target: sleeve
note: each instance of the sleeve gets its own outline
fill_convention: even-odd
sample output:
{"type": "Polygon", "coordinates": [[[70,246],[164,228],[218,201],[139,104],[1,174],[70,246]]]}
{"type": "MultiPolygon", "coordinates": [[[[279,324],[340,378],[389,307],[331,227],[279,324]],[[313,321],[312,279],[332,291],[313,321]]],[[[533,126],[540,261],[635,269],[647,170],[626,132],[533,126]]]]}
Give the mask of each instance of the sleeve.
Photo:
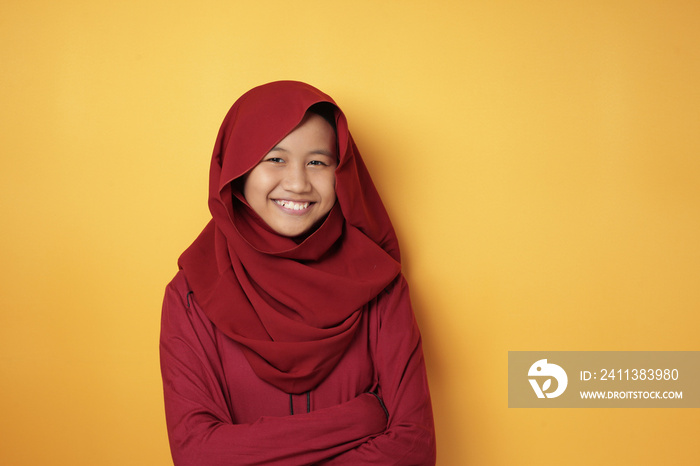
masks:
{"type": "Polygon", "coordinates": [[[251,424],[236,424],[230,414],[221,381],[222,374],[211,322],[193,306],[187,307],[187,298],[171,283],[166,290],[162,313],[160,346],[166,420],[172,456],[176,466],[257,465],[302,465],[316,464],[358,446],[386,428],[386,417],[381,405],[371,393],[363,394],[343,404],[305,414],[279,417],[262,417],[251,424]]]}
{"type": "Polygon", "coordinates": [[[374,351],[376,369],[378,374],[379,393],[385,404],[389,417],[387,429],[381,434],[353,449],[327,461],[323,465],[350,465],[363,464],[386,465],[434,465],[436,461],[436,447],[433,417],[420,333],[411,307],[408,286],[402,275],[383,301],[378,306],[379,329],[374,351]]]}

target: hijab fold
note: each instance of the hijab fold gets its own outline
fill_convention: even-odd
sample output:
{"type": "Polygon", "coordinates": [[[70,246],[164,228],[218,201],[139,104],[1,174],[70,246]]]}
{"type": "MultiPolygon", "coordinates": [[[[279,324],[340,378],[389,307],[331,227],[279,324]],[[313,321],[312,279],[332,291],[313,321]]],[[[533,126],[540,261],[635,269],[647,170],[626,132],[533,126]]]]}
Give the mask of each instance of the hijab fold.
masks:
{"type": "Polygon", "coordinates": [[[200,307],[218,329],[239,344],[255,373],[262,379],[288,393],[302,393],[313,389],[331,372],[354,337],[364,307],[400,274],[398,242],[389,218],[349,132],[345,116],[330,97],[310,85],[293,81],[279,81],[253,88],[236,101],[224,119],[215,144],[210,171],[209,202],[212,219],[191,246],[183,253],[178,262],[200,307]],[[305,238],[287,238],[272,231],[248,205],[240,190],[241,180],[271,149],[301,122],[309,107],[320,102],[328,102],[334,106],[339,156],[336,172],[336,203],[320,226],[305,238]]]}

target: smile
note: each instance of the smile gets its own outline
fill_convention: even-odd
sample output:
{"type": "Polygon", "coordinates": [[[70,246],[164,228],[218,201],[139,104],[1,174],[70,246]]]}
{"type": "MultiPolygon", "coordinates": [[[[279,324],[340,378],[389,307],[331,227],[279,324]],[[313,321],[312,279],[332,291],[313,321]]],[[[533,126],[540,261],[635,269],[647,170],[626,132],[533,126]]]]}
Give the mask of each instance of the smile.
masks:
{"type": "Polygon", "coordinates": [[[308,208],[311,202],[297,202],[286,200],[273,200],[276,204],[286,209],[300,211],[308,208]]]}

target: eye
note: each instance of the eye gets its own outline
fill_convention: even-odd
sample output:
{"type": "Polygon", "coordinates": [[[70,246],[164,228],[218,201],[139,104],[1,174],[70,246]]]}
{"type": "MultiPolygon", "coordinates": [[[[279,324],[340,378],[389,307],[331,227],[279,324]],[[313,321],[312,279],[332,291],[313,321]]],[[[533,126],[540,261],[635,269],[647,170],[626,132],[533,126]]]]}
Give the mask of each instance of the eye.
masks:
{"type": "Polygon", "coordinates": [[[324,161],[317,160],[313,160],[309,162],[309,165],[316,166],[328,166],[328,164],[323,162],[324,161]]]}
{"type": "Polygon", "coordinates": [[[279,163],[283,163],[284,161],[282,158],[278,157],[269,157],[265,159],[266,162],[279,163]]]}

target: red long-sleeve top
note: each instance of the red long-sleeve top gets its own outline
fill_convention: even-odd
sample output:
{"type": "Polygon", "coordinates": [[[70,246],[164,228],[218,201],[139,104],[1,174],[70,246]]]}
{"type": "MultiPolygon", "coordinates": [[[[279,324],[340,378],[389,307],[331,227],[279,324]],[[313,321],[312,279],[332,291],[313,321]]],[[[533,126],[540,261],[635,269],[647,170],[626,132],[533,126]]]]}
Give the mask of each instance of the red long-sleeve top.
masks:
{"type": "Polygon", "coordinates": [[[407,284],[401,275],[365,307],[360,327],[351,344],[334,370],[324,381],[309,393],[290,395],[261,380],[255,375],[238,344],[219,331],[201,310],[194,295],[190,293],[184,274],[180,272],[167,287],[163,307],[160,348],[167,425],[173,459],[176,466],[257,465],[364,465],[434,465],[436,451],[432,412],[420,336],[411,307],[407,284]]]}

